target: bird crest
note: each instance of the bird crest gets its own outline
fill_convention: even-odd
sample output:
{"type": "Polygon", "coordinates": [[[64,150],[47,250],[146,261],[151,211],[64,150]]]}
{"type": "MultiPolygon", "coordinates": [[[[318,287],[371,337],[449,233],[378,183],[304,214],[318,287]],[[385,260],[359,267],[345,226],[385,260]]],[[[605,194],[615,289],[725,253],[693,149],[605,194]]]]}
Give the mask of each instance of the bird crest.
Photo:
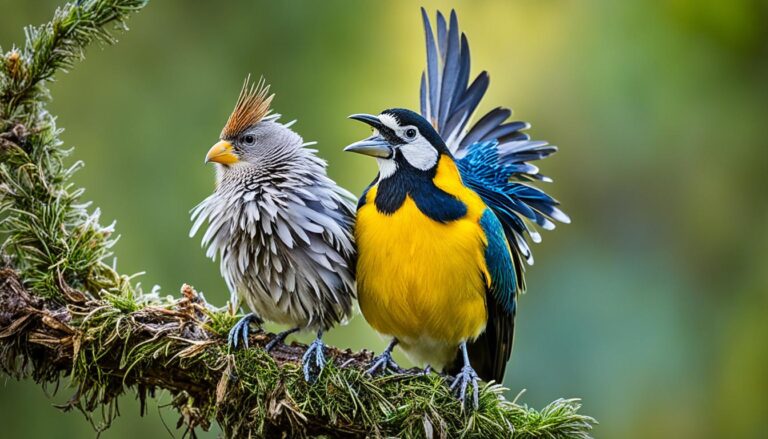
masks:
{"type": "Polygon", "coordinates": [[[270,104],[275,94],[269,94],[269,87],[262,76],[257,83],[251,82],[249,74],[244,82],[235,107],[228,119],[221,133],[220,138],[225,139],[235,137],[260,121],[270,112],[270,104]]]}

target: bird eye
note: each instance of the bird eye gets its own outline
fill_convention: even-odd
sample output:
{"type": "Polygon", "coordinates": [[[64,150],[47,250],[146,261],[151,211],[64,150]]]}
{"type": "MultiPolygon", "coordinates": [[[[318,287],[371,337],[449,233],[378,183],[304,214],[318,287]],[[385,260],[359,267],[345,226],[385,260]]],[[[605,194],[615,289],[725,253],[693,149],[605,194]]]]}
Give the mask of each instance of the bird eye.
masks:
{"type": "Polygon", "coordinates": [[[405,136],[409,139],[413,139],[415,138],[417,133],[416,129],[412,128],[408,128],[410,129],[405,130],[405,136]]]}
{"type": "Polygon", "coordinates": [[[243,136],[241,140],[242,143],[247,146],[251,146],[254,145],[255,141],[255,136],[249,134],[244,136],[243,136]]]}

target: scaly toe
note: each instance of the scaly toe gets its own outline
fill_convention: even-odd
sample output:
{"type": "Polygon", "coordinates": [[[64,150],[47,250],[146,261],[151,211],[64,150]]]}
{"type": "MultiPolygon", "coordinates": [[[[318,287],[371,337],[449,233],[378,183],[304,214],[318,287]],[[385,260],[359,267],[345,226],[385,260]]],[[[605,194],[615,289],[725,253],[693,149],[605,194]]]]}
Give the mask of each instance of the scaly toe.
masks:
{"type": "Polygon", "coordinates": [[[326,362],[324,352],[324,345],[321,340],[316,340],[309,345],[302,359],[304,377],[307,382],[310,383],[314,382],[324,367],[326,362]],[[313,362],[317,372],[316,376],[312,374],[312,370],[313,362]]]}
{"type": "Polygon", "coordinates": [[[376,357],[375,357],[370,367],[366,370],[366,374],[372,375],[383,374],[390,370],[394,371],[398,371],[399,367],[392,358],[390,353],[386,352],[376,357]]]}
{"type": "Polygon", "coordinates": [[[472,385],[473,405],[476,410],[479,406],[479,378],[476,372],[469,366],[464,366],[459,374],[455,378],[450,387],[450,391],[458,391],[458,398],[462,405],[462,409],[466,404],[466,394],[467,388],[470,384],[472,385]]]}
{"type": "Polygon", "coordinates": [[[315,363],[318,369],[322,370],[324,367],[326,363],[323,346],[322,345],[317,349],[316,350],[316,354],[315,363]]]}
{"type": "Polygon", "coordinates": [[[383,369],[380,371],[383,372],[386,370],[385,362],[387,361],[384,358],[376,357],[369,368],[364,372],[369,375],[375,375],[379,373],[379,369],[383,369]]]}
{"type": "Polygon", "coordinates": [[[278,342],[280,342],[283,340],[278,340],[278,338],[276,337],[269,342],[265,345],[265,351],[269,352],[275,348],[277,346],[278,342]]]}
{"type": "Polygon", "coordinates": [[[230,331],[228,335],[228,346],[231,348],[236,349],[241,340],[247,350],[249,346],[249,340],[250,324],[253,322],[260,325],[263,322],[253,314],[248,314],[239,320],[230,331]]]}

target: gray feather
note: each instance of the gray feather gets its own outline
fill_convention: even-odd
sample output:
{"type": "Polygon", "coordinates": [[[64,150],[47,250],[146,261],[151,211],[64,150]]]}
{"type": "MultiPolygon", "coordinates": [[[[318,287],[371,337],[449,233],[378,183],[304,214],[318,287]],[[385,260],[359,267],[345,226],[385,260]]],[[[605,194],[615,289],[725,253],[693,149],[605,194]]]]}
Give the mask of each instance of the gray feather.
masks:
{"type": "MultiPolygon", "coordinates": [[[[312,150],[303,147],[300,136],[282,131],[274,136],[275,142],[284,142],[269,151],[269,155],[251,163],[219,169],[217,190],[191,211],[193,225],[189,235],[194,235],[207,223],[201,243],[212,260],[219,256],[221,272],[229,288],[246,303],[251,310],[266,320],[316,330],[329,328],[350,317],[355,296],[354,275],[355,248],[353,243],[354,197],[326,177],[325,162],[317,158],[312,150]]],[[[270,120],[277,130],[289,130],[285,126],[270,120]]]]}

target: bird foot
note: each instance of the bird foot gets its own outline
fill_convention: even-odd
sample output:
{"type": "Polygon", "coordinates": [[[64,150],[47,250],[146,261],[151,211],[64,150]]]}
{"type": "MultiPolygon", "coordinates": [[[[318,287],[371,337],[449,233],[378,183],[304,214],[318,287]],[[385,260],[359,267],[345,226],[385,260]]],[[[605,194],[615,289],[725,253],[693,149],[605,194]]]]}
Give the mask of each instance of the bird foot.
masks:
{"type": "Polygon", "coordinates": [[[473,388],[473,403],[474,409],[478,409],[479,405],[479,377],[473,368],[468,364],[463,367],[458,375],[454,379],[450,387],[450,391],[458,391],[458,398],[462,405],[462,410],[466,404],[466,391],[469,384],[471,383],[473,388]]]}
{"type": "Polygon", "coordinates": [[[298,328],[293,328],[288,330],[280,332],[274,336],[272,340],[265,345],[265,351],[269,352],[276,347],[279,343],[283,343],[287,336],[296,332],[300,329],[298,328]]]}
{"type": "Polygon", "coordinates": [[[380,355],[375,357],[372,362],[370,367],[366,370],[366,374],[374,376],[380,374],[384,374],[391,370],[392,371],[397,372],[401,370],[399,366],[394,361],[390,350],[386,350],[380,355]]]}
{"type": "Polygon", "coordinates": [[[307,350],[303,356],[302,360],[304,376],[305,380],[309,383],[314,382],[324,368],[326,361],[324,353],[324,344],[320,338],[316,338],[308,347],[307,350]],[[317,373],[312,374],[313,371],[317,373]]]}
{"type": "Polygon", "coordinates": [[[230,331],[228,335],[228,346],[231,348],[236,349],[240,341],[242,341],[245,348],[248,349],[249,345],[249,340],[250,324],[254,323],[260,326],[263,322],[259,317],[252,313],[249,313],[239,320],[230,331]]]}

